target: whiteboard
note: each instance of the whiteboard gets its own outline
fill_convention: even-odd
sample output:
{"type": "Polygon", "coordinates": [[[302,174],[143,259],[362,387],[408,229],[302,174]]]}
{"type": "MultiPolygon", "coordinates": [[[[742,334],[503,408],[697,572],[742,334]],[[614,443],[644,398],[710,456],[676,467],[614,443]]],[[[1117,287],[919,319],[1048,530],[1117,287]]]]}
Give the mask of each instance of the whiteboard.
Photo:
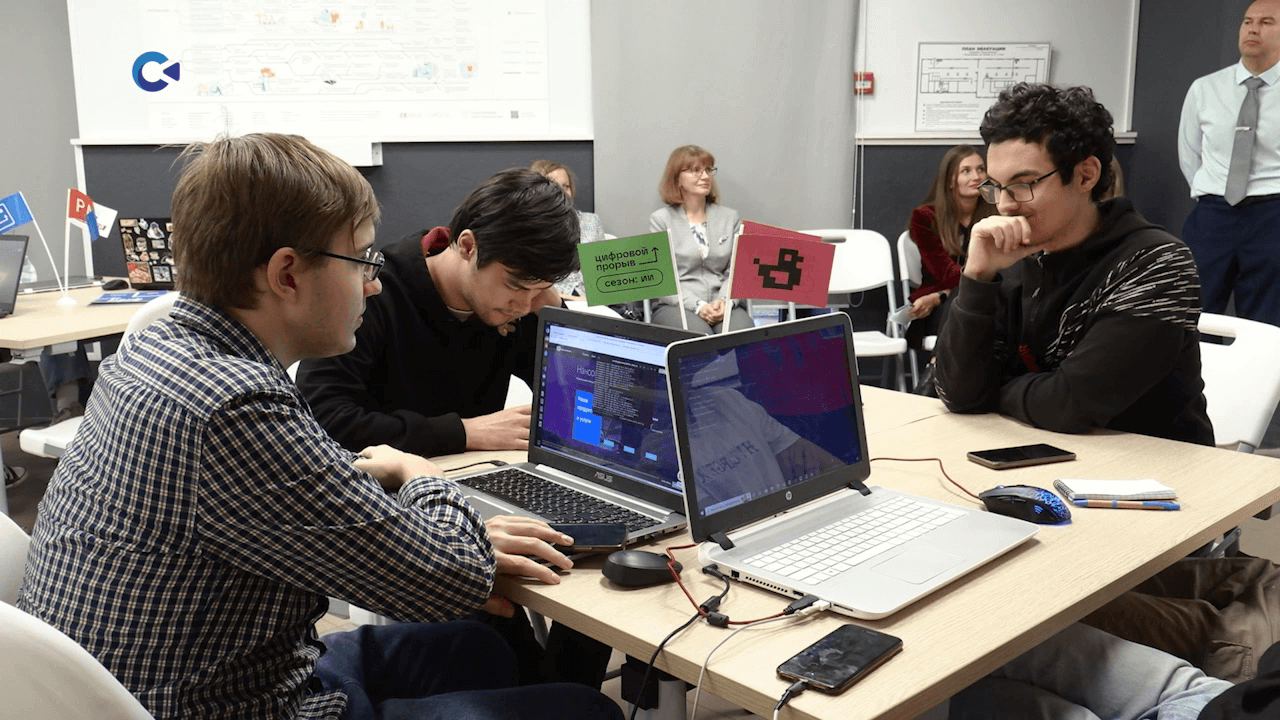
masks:
{"type": "MultiPolygon", "coordinates": [[[[1113,116],[1117,134],[1131,130],[1133,79],[1135,70],[1138,8],[1139,0],[1028,0],[1015,6],[933,0],[904,4],[897,0],[862,0],[855,46],[855,70],[874,72],[875,86],[873,94],[857,96],[860,137],[909,139],[931,133],[916,130],[916,92],[920,79],[918,54],[920,43],[1048,43],[1053,50],[1047,82],[1057,85],[1087,85],[1113,116]]],[[[967,132],[947,131],[949,137],[977,137],[977,124],[967,132]]]]}
{"type": "Polygon", "coordinates": [[[288,132],[309,136],[385,141],[535,139],[588,139],[592,138],[589,0],[257,0],[67,0],[81,142],[186,142],[254,131],[288,132]]]}

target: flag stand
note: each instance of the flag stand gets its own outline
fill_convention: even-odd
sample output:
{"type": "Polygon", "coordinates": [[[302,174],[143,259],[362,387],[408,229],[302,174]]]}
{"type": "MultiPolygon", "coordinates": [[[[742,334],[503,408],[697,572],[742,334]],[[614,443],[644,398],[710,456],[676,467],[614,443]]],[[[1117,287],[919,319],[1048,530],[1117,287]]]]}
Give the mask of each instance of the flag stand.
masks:
{"type": "MultiPolygon", "coordinates": [[[[51,268],[55,276],[55,280],[64,293],[64,297],[59,299],[58,305],[72,305],[77,304],[75,300],[67,295],[68,290],[65,282],[59,274],[57,270],[56,263],[52,255],[51,250],[34,216],[34,212],[31,215],[31,222],[34,227],[49,260],[51,268]]],[[[23,204],[29,206],[26,202],[24,193],[18,192],[19,195],[22,199],[23,204]]]]}

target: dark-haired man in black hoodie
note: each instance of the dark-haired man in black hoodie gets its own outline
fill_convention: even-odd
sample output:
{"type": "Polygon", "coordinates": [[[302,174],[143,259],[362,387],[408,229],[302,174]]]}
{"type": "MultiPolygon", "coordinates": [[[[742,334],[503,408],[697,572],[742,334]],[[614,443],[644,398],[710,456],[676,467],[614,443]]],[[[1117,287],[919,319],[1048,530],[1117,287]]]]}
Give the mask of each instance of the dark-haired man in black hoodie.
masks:
{"type": "Polygon", "coordinates": [[[1000,412],[1037,427],[1062,432],[1082,432],[1101,427],[1209,445],[1214,441],[1203,392],[1197,325],[1200,309],[1200,286],[1191,254],[1182,242],[1145,220],[1125,197],[1099,201],[1113,181],[1110,167],[1114,146],[1111,116],[1086,87],[1060,88],[1022,83],[1006,89],[984,117],[980,130],[988,146],[988,182],[981,187],[984,197],[1000,211],[972,228],[967,260],[951,315],[940,336],[937,363],[938,395],[953,413],[1000,412]]]}

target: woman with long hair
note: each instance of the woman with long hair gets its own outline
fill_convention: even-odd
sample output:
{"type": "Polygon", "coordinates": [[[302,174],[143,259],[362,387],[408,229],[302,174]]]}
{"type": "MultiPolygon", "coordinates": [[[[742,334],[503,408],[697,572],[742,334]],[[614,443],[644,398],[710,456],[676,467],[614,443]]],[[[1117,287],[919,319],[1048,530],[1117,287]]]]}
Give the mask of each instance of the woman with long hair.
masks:
{"type": "Polygon", "coordinates": [[[681,308],[675,295],[659,298],[652,315],[653,322],[708,333],[721,329],[723,322],[728,322],[730,329],[750,328],[755,324],[745,307],[727,298],[722,290],[728,281],[728,272],[740,219],[737,212],[720,204],[715,179],[715,159],[708,151],[694,144],[675,148],[669,158],[659,188],[665,206],[650,215],[651,232],[669,230],[683,301],[681,308]]]}
{"type": "Polygon", "coordinates": [[[967,145],[952,147],[943,157],[930,190],[923,203],[912,212],[908,228],[912,240],[919,250],[922,264],[922,284],[909,295],[911,309],[908,314],[912,320],[906,336],[910,345],[917,349],[925,335],[935,334],[941,325],[943,304],[959,283],[967,250],[970,227],[979,220],[995,213],[995,207],[981,199],[978,187],[987,180],[985,161],[977,148],[967,145]]]}

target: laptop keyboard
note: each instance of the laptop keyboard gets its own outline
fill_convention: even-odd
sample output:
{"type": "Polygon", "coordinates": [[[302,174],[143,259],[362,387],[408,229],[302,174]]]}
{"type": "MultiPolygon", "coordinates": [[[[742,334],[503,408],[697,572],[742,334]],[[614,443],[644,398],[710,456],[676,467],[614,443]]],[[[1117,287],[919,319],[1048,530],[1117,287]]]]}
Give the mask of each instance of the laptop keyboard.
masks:
{"type": "Polygon", "coordinates": [[[550,523],[623,523],[632,532],[659,524],[655,519],[515,468],[508,468],[491,473],[458,479],[458,483],[482,491],[542,517],[550,523]]]}
{"type": "Polygon", "coordinates": [[[747,558],[746,562],[757,568],[777,573],[797,582],[820,584],[863,562],[941,526],[963,515],[963,511],[923,503],[904,497],[897,497],[889,501],[839,520],[780,546],[747,558]]]}

